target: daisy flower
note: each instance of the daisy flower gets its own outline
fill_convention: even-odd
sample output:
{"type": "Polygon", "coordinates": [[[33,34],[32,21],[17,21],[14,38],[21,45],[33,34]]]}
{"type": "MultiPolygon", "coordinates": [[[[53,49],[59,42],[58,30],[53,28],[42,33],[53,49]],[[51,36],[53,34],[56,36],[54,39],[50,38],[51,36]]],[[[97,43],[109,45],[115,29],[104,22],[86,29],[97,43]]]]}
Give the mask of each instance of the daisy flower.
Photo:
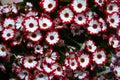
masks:
{"type": "Polygon", "coordinates": [[[113,70],[114,73],[116,77],[120,77],[120,66],[115,66],[113,70]]]}
{"type": "Polygon", "coordinates": [[[74,12],[77,13],[81,13],[86,11],[87,9],[87,0],[72,0],[71,4],[70,5],[74,12]]]}
{"type": "Polygon", "coordinates": [[[30,78],[30,74],[28,70],[23,69],[18,73],[16,73],[18,77],[22,80],[29,80],[30,78]]]}
{"type": "Polygon", "coordinates": [[[97,50],[97,51],[93,53],[92,57],[92,61],[96,63],[98,65],[102,65],[107,61],[107,57],[106,53],[104,49],[100,49],[102,50],[97,50]]]}
{"type": "Polygon", "coordinates": [[[15,29],[15,20],[14,19],[9,17],[10,18],[5,18],[5,20],[3,22],[3,28],[10,28],[15,29]]]}
{"type": "Polygon", "coordinates": [[[85,31],[81,29],[80,26],[76,26],[76,28],[71,30],[71,31],[73,35],[73,36],[80,35],[85,31]]]}
{"type": "Polygon", "coordinates": [[[42,72],[40,72],[36,74],[34,80],[49,80],[49,79],[48,75],[42,72]]]}
{"type": "Polygon", "coordinates": [[[35,68],[38,64],[38,63],[39,62],[35,61],[36,57],[32,55],[27,55],[23,57],[22,62],[23,66],[27,69],[31,69],[30,70],[35,68]]]}
{"type": "Polygon", "coordinates": [[[101,30],[102,32],[106,32],[107,30],[107,25],[105,21],[103,20],[105,19],[99,18],[99,22],[101,22],[101,30]]]}
{"type": "Polygon", "coordinates": [[[120,18],[119,14],[115,13],[107,15],[106,21],[108,22],[110,28],[112,28],[117,29],[120,23],[120,18]]]}
{"type": "Polygon", "coordinates": [[[25,37],[29,40],[35,42],[40,42],[41,41],[43,36],[42,35],[40,31],[41,30],[38,30],[33,33],[27,33],[29,34],[25,37]]]}
{"type": "Polygon", "coordinates": [[[44,47],[38,44],[39,45],[35,45],[34,52],[36,54],[43,54],[44,48],[44,47]]]}
{"type": "Polygon", "coordinates": [[[58,77],[63,76],[64,76],[64,72],[62,67],[59,63],[55,63],[52,65],[52,69],[56,70],[53,72],[54,75],[58,77]]]}
{"type": "Polygon", "coordinates": [[[58,43],[60,39],[59,36],[58,32],[54,31],[50,31],[52,32],[47,32],[45,40],[49,45],[54,45],[58,43]]]}
{"type": "Polygon", "coordinates": [[[32,33],[38,30],[39,26],[38,28],[38,21],[35,17],[31,16],[32,17],[26,17],[23,22],[23,25],[26,32],[32,32],[32,33]]]}
{"type": "Polygon", "coordinates": [[[5,41],[10,40],[12,40],[14,38],[15,34],[15,30],[13,29],[11,29],[7,28],[9,29],[4,29],[2,32],[2,36],[1,34],[2,37],[5,41]]]}
{"type": "Polygon", "coordinates": [[[33,6],[34,5],[30,2],[26,2],[25,11],[29,11],[32,10],[33,6]]]}
{"type": "Polygon", "coordinates": [[[88,75],[88,72],[86,71],[75,71],[74,73],[74,77],[76,77],[80,80],[81,80],[85,79],[88,75]]]}
{"type": "Polygon", "coordinates": [[[55,63],[58,58],[59,57],[57,52],[53,52],[52,48],[51,50],[50,48],[45,54],[45,61],[47,64],[51,64],[55,63]]]}
{"type": "Polygon", "coordinates": [[[72,10],[67,6],[68,7],[64,7],[59,10],[58,15],[61,20],[63,24],[68,24],[72,22],[74,18],[74,14],[72,10]]]}
{"type": "Polygon", "coordinates": [[[89,66],[90,62],[90,56],[88,54],[82,53],[80,54],[82,55],[78,56],[78,61],[77,59],[78,63],[78,64],[81,69],[86,68],[89,66]]]}
{"type": "Polygon", "coordinates": [[[69,59],[68,65],[69,63],[69,68],[74,71],[78,68],[78,62],[76,58],[73,58],[69,59]]]}
{"type": "Polygon", "coordinates": [[[94,41],[92,40],[87,40],[85,43],[87,51],[90,52],[94,52],[98,49],[97,48],[94,41]]]}
{"type": "Polygon", "coordinates": [[[105,0],[94,0],[94,1],[96,4],[97,5],[101,7],[103,6],[105,2],[103,1],[105,0]]]}
{"type": "Polygon", "coordinates": [[[6,58],[4,57],[6,57],[8,53],[8,49],[7,48],[4,44],[0,44],[0,57],[6,58]]]}
{"type": "Polygon", "coordinates": [[[120,42],[117,37],[116,35],[110,35],[108,40],[108,44],[114,48],[117,49],[120,47],[120,42]]]}
{"type": "Polygon", "coordinates": [[[77,14],[74,19],[74,21],[77,25],[82,26],[84,26],[86,23],[86,17],[84,13],[80,14],[77,14]]]}
{"type": "Polygon", "coordinates": [[[44,62],[43,64],[42,62],[42,67],[44,72],[48,74],[50,74],[54,72],[56,70],[54,69],[53,69],[51,64],[48,64],[44,62]]]}
{"type": "Polygon", "coordinates": [[[41,30],[47,30],[52,28],[53,24],[53,22],[50,18],[46,17],[41,17],[40,19],[39,17],[38,23],[39,21],[39,26],[41,30]]]}
{"type": "Polygon", "coordinates": [[[91,19],[88,23],[87,32],[88,30],[89,34],[94,35],[94,34],[98,34],[101,30],[101,25],[99,21],[95,19],[91,19]]]}
{"type": "Polygon", "coordinates": [[[115,2],[109,2],[106,6],[106,13],[111,14],[115,12],[117,12],[118,14],[120,7],[119,9],[119,5],[115,2]]]}
{"type": "Polygon", "coordinates": [[[58,0],[42,0],[39,5],[41,6],[44,11],[50,13],[54,11],[55,11],[56,8],[58,3],[58,0]]]}

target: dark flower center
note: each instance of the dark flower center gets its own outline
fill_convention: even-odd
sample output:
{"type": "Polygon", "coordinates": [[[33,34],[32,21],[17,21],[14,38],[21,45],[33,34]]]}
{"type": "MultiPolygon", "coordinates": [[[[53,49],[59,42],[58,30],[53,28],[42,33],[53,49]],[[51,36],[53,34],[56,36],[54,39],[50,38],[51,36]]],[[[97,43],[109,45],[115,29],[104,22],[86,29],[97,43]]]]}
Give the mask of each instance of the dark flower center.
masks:
{"type": "Polygon", "coordinates": [[[109,10],[112,11],[113,10],[113,6],[111,6],[113,5],[109,6],[109,10]]]}
{"type": "Polygon", "coordinates": [[[67,19],[69,17],[69,13],[65,13],[64,15],[67,19]]]}
{"type": "Polygon", "coordinates": [[[50,39],[53,40],[54,38],[54,36],[50,36],[50,39]]]}
{"type": "Polygon", "coordinates": [[[46,27],[48,25],[45,23],[43,23],[43,27],[46,27]]]}
{"type": "Polygon", "coordinates": [[[33,33],[32,36],[34,38],[36,38],[37,35],[33,33]]]}
{"type": "Polygon", "coordinates": [[[80,61],[82,63],[84,63],[85,59],[83,58],[81,58],[80,61]]]}
{"type": "Polygon", "coordinates": [[[10,37],[12,35],[9,33],[8,32],[7,37],[10,37]]]}
{"type": "Polygon", "coordinates": [[[93,27],[95,30],[97,28],[97,24],[94,24],[93,27]]]}
{"type": "Polygon", "coordinates": [[[10,28],[14,25],[10,24],[9,23],[8,28],[10,28]]]}
{"type": "Polygon", "coordinates": [[[6,50],[3,46],[1,49],[2,53],[3,52],[6,50]]]}
{"type": "Polygon", "coordinates": [[[82,19],[82,17],[80,17],[77,19],[81,21],[82,19]]]}
{"type": "Polygon", "coordinates": [[[52,8],[53,5],[50,3],[49,5],[48,3],[48,8],[52,8]]]}
{"type": "Polygon", "coordinates": [[[30,28],[33,28],[35,26],[33,25],[35,24],[31,23],[29,24],[30,28]]]}
{"type": "Polygon", "coordinates": [[[112,18],[111,20],[110,18],[110,22],[113,23],[116,21],[112,18]]]}
{"type": "Polygon", "coordinates": [[[34,62],[33,61],[33,59],[29,58],[28,61],[30,63],[34,62]]]}
{"type": "Polygon", "coordinates": [[[49,58],[53,57],[52,56],[50,52],[47,56],[49,58]]]}
{"type": "Polygon", "coordinates": [[[43,74],[39,74],[39,78],[43,78],[45,76],[43,74]]]}
{"type": "Polygon", "coordinates": [[[111,41],[111,45],[114,45],[114,41],[111,41]]]}
{"type": "Polygon", "coordinates": [[[57,71],[61,71],[61,68],[59,67],[57,67],[57,71]]]}
{"type": "Polygon", "coordinates": [[[77,5],[78,8],[82,8],[82,4],[80,3],[78,4],[77,5]]]}
{"type": "Polygon", "coordinates": [[[100,55],[99,53],[97,56],[98,59],[101,59],[102,57],[101,53],[100,55]]]}
{"type": "Polygon", "coordinates": [[[74,66],[75,64],[76,63],[72,62],[71,65],[74,66]]]}
{"type": "Polygon", "coordinates": [[[89,44],[88,49],[92,49],[92,45],[91,47],[89,44]]]}

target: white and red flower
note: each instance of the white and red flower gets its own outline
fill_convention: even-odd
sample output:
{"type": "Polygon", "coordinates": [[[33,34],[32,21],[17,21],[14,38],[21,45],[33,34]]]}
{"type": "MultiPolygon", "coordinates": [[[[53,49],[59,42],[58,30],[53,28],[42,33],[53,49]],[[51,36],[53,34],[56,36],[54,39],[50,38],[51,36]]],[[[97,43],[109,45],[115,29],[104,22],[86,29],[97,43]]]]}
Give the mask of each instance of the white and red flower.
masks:
{"type": "Polygon", "coordinates": [[[92,61],[96,63],[98,65],[103,65],[107,60],[107,58],[106,51],[103,49],[99,50],[97,50],[97,51],[93,53],[92,57],[92,61]]]}
{"type": "Polygon", "coordinates": [[[101,22],[101,32],[106,32],[107,30],[107,25],[104,19],[100,18],[99,17],[99,22],[101,22]]]}
{"type": "Polygon", "coordinates": [[[71,31],[73,35],[73,36],[80,35],[85,31],[83,30],[82,30],[80,26],[76,26],[76,28],[71,30],[71,31]]]}
{"type": "Polygon", "coordinates": [[[39,45],[35,45],[34,52],[36,54],[43,54],[44,48],[44,47],[38,44],[39,45]]]}
{"type": "Polygon", "coordinates": [[[52,12],[56,10],[54,9],[56,9],[58,4],[58,0],[40,0],[42,1],[38,4],[41,6],[45,13],[46,12],[51,13],[52,12]]]}
{"type": "Polygon", "coordinates": [[[97,5],[101,7],[104,5],[105,1],[103,0],[94,0],[94,1],[96,4],[97,5]]]}
{"type": "Polygon", "coordinates": [[[10,28],[15,29],[15,20],[14,19],[9,17],[10,18],[5,18],[5,20],[3,22],[3,28],[10,28]]]}
{"type": "Polygon", "coordinates": [[[40,17],[38,21],[39,23],[39,28],[42,30],[51,30],[53,26],[53,22],[50,18],[46,17],[41,17],[41,19],[40,17]]]}
{"type": "Polygon", "coordinates": [[[86,11],[88,7],[87,2],[87,0],[72,0],[71,4],[70,5],[74,12],[77,13],[81,13],[86,11]]]}
{"type": "Polygon", "coordinates": [[[120,66],[115,66],[113,70],[113,71],[115,75],[115,76],[120,78],[120,66]]]}
{"type": "Polygon", "coordinates": [[[0,57],[5,58],[8,54],[9,53],[7,48],[4,44],[0,44],[0,57]]]}
{"type": "Polygon", "coordinates": [[[38,20],[33,16],[29,16],[31,17],[26,17],[23,22],[22,24],[23,24],[25,32],[32,32],[32,33],[38,30],[39,26],[38,28],[38,20]]]}
{"type": "Polygon", "coordinates": [[[87,68],[89,66],[90,62],[90,56],[89,55],[82,52],[78,57],[78,61],[77,59],[79,67],[82,69],[87,68]]]}
{"type": "Polygon", "coordinates": [[[42,35],[40,31],[41,30],[38,30],[33,33],[27,33],[29,34],[25,37],[29,40],[35,42],[40,42],[41,41],[43,36],[42,35]]]}
{"type": "Polygon", "coordinates": [[[70,58],[68,62],[69,66],[70,69],[74,71],[77,70],[78,66],[79,66],[78,63],[77,59],[75,58],[70,58]]]}
{"type": "Polygon", "coordinates": [[[15,36],[15,30],[13,29],[7,28],[2,31],[2,36],[1,34],[2,38],[6,41],[11,40],[13,40],[13,39],[15,36]]]}
{"type": "Polygon", "coordinates": [[[25,68],[30,70],[35,68],[38,64],[38,63],[35,59],[37,58],[33,55],[25,55],[22,60],[22,64],[25,68]]]}
{"type": "Polygon", "coordinates": [[[68,7],[64,7],[59,10],[58,15],[61,20],[63,24],[68,24],[72,22],[74,18],[74,14],[72,10],[67,6],[68,7]]]}
{"type": "Polygon", "coordinates": [[[47,32],[45,40],[49,45],[54,45],[58,43],[60,39],[59,35],[57,31],[50,31],[52,32],[47,32]]]}

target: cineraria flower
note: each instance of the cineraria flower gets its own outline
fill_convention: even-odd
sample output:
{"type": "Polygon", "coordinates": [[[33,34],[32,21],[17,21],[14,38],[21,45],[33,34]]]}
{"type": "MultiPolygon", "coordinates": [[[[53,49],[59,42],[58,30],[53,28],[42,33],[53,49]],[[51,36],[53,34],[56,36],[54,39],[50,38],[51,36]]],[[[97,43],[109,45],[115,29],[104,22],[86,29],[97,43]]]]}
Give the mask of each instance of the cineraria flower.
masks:
{"type": "Polygon", "coordinates": [[[38,30],[33,33],[27,33],[29,34],[25,37],[29,40],[35,42],[40,42],[41,41],[43,36],[42,35],[40,31],[41,30],[38,30]]]}
{"type": "Polygon", "coordinates": [[[23,22],[23,25],[26,32],[32,32],[32,33],[38,30],[38,20],[33,16],[29,17],[26,17],[23,22]]]}
{"type": "Polygon", "coordinates": [[[55,63],[52,65],[52,69],[56,70],[53,72],[54,75],[58,77],[63,76],[64,76],[64,72],[62,67],[59,63],[55,63]]]}
{"type": "Polygon", "coordinates": [[[29,11],[32,10],[33,4],[30,2],[26,2],[25,11],[29,11]]]}
{"type": "Polygon", "coordinates": [[[90,10],[89,10],[85,13],[87,20],[86,18],[87,21],[85,22],[89,23],[90,20],[93,19],[94,15],[92,11],[90,10]]]}
{"type": "Polygon", "coordinates": [[[76,58],[71,58],[70,60],[69,58],[68,65],[69,63],[69,68],[74,71],[78,68],[78,62],[76,58]]]}
{"type": "Polygon", "coordinates": [[[91,19],[88,23],[87,32],[88,30],[89,34],[93,34],[91,35],[98,34],[101,30],[101,25],[99,21],[95,19],[91,19]]]}
{"type": "Polygon", "coordinates": [[[53,21],[54,27],[55,25],[55,30],[63,29],[65,25],[66,26],[67,25],[61,23],[63,22],[58,18],[55,18],[53,21]]]}
{"type": "Polygon", "coordinates": [[[115,12],[119,12],[119,8],[120,9],[118,4],[114,2],[109,2],[106,6],[106,13],[111,14],[115,12]]]}
{"type": "Polygon", "coordinates": [[[13,29],[8,29],[10,28],[6,29],[8,28],[4,29],[2,32],[2,36],[1,34],[2,38],[6,41],[9,40],[13,40],[13,39],[15,35],[15,30],[13,29]]]}
{"type": "Polygon", "coordinates": [[[74,19],[74,22],[80,26],[82,26],[86,25],[86,20],[87,22],[86,17],[84,13],[80,14],[77,14],[74,19]]]}
{"type": "Polygon", "coordinates": [[[11,12],[15,14],[19,13],[18,12],[18,8],[17,4],[13,3],[11,5],[11,12]]]}
{"type": "Polygon", "coordinates": [[[42,72],[40,72],[36,74],[34,80],[49,80],[49,79],[48,75],[42,72]]]}
{"type": "Polygon", "coordinates": [[[73,35],[73,36],[80,35],[85,31],[81,29],[80,26],[76,26],[76,28],[71,30],[71,31],[73,35]]]}
{"type": "Polygon", "coordinates": [[[38,14],[38,12],[34,10],[30,10],[32,11],[28,11],[26,14],[26,17],[34,16],[35,18],[38,14]]]}
{"type": "Polygon", "coordinates": [[[35,45],[34,52],[36,54],[43,54],[44,48],[44,47],[38,44],[39,45],[35,45]]]}
{"type": "Polygon", "coordinates": [[[50,48],[45,54],[45,62],[49,64],[51,64],[55,63],[58,58],[59,57],[57,52],[53,52],[52,48],[51,50],[50,48]]]}
{"type": "Polygon", "coordinates": [[[10,5],[3,5],[3,7],[2,12],[6,14],[9,14],[11,11],[10,5]]]}
{"type": "Polygon", "coordinates": [[[64,23],[67,24],[71,23],[73,21],[74,15],[73,11],[67,6],[68,7],[64,7],[59,10],[58,15],[62,22],[64,25],[64,23]]]}
{"type": "Polygon", "coordinates": [[[120,22],[120,18],[119,14],[115,13],[107,15],[106,21],[109,23],[109,27],[112,28],[118,29],[116,28],[119,26],[120,22]]]}
{"type": "Polygon", "coordinates": [[[114,48],[117,49],[120,47],[120,42],[117,37],[116,35],[110,35],[109,37],[108,44],[114,48]]]}
{"type": "Polygon", "coordinates": [[[0,57],[6,58],[4,57],[6,57],[8,53],[8,49],[7,48],[4,44],[0,44],[0,57]]]}
{"type": "Polygon", "coordinates": [[[79,57],[78,55],[78,64],[81,69],[86,68],[89,66],[90,62],[90,56],[84,53],[81,53],[79,57]]]}
{"type": "Polygon", "coordinates": [[[85,42],[86,48],[89,52],[94,52],[98,49],[97,48],[94,41],[90,40],[88,40],[85,42]]]}
{"type": "Polygon", "coordinates": [[[48,74],[53,73],[55,69],[52,68],[53,63],[52,65],[50,64],[48,64],[44,62],[43,64],[42,62],[42,67],[44,72],[48,74]]]}
{"type": "Polygon", "coordinates": [[[100,49],[102,50],[97,50],[97,51],[93,53],[92,58],[93,62],[94,62],[98,65],[102,65],[107,61],[107,57],[106,53],[104,49],[100,49]]]}
{"type": "Polygon", "coordinates": [[[120,66],[115,66],[113,70],[114,73],[116,77],[120,77],[120,66]]]}
{"type": "Polygon", "coordinates": [[[58,32],[54,31],[50,31],[52,32],[47,32],[45,40],[49,45],[54,45],[58,43],[60,39],[59,36],[58,32]]]}
{"type": "Polygon", "coordinates": [[[42,0],[39,4],[45,12],[51,13],[52,12],[56,9],[58,2],[58,0],[42,0]]]}
{"type": "Polygon", "coordinates": [[[28,70],[22,69],[20,72],[16,73],[18,77],[22,80],[29,80],[30,78],[30,74],[28,70]]]}
{"type": "Polygon", "coordinates": [[[87,0],[72,0],[71,4],[70,5],[74,12],[77,13],[81,13],[86,11],[87,9],[87,0]]]}
{"type": "Polygon", "coordinates": [[[94,0],[94,1],[96,4],[97,5],[101,7],[103,6],[105,2],[103,1],[105,0],[94,0]]]}
{"type": "Polygon", "coordinates": [[[15,20],[14,19],[9,17],[10,18],[5,18],[5,20],[3,22],[3,28],[10,28],[15,29],[15,20]]]}
{"type": "Polygon", "coordinates": [[[36,57],[32,55],[27,55],[23,57],[22,62],[23,66],[27,69],[31,69],[30,70],[34,68],[39,64],[37,63],[39,62],[35,61],[36,57]]]}
{"type": "Polygon", "coordinates": [[[74,74],[75,72],[74,77],[76,77],[80,80],[81,80],[85,79],[88,75],[88,72],[86,71],[75,71],[74,74]]]}
{"type": "Polygon", "coordinates": [[[52,28],[53,24],[52,20],[50,18],[44,17],[40,17],[42,18],[39,18],[38,22],[39,20],[39,26],[41,30],[47,30],[52,28]]]}
{"type": "Polygon", "coordinates": [[[105,21],[103,20],[105,19],[99,18],[99,22],[101,22],[101,30],[102,32],[106,32],[107,30],[107,25],[105,21]]]}

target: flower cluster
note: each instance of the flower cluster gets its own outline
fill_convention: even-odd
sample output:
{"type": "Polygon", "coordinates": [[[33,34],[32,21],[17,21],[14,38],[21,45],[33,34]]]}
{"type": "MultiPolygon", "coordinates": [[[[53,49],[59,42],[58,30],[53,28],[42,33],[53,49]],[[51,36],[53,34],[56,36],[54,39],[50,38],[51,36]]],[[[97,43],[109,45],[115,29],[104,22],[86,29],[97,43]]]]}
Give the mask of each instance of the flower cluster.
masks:
{"type": "Polygon", "coordinates": [[[119,80],[120,78],[120,21],[120,0],[40,0],[30,1],[25,0],[20,3],[15,3],[3,5],[0,5],[0,38],[1,36],[0,43],[0,68],[1,72],[0,75],[7,75],[8,77],[4,79],[14,80],[18,79],[23,80],[93,80],[106,80],[104,79],[119,80]],[[13,73],[8,74],[9,70],[13,73]],[[5,65],[8,64],[10,65],[5,65]]]}

